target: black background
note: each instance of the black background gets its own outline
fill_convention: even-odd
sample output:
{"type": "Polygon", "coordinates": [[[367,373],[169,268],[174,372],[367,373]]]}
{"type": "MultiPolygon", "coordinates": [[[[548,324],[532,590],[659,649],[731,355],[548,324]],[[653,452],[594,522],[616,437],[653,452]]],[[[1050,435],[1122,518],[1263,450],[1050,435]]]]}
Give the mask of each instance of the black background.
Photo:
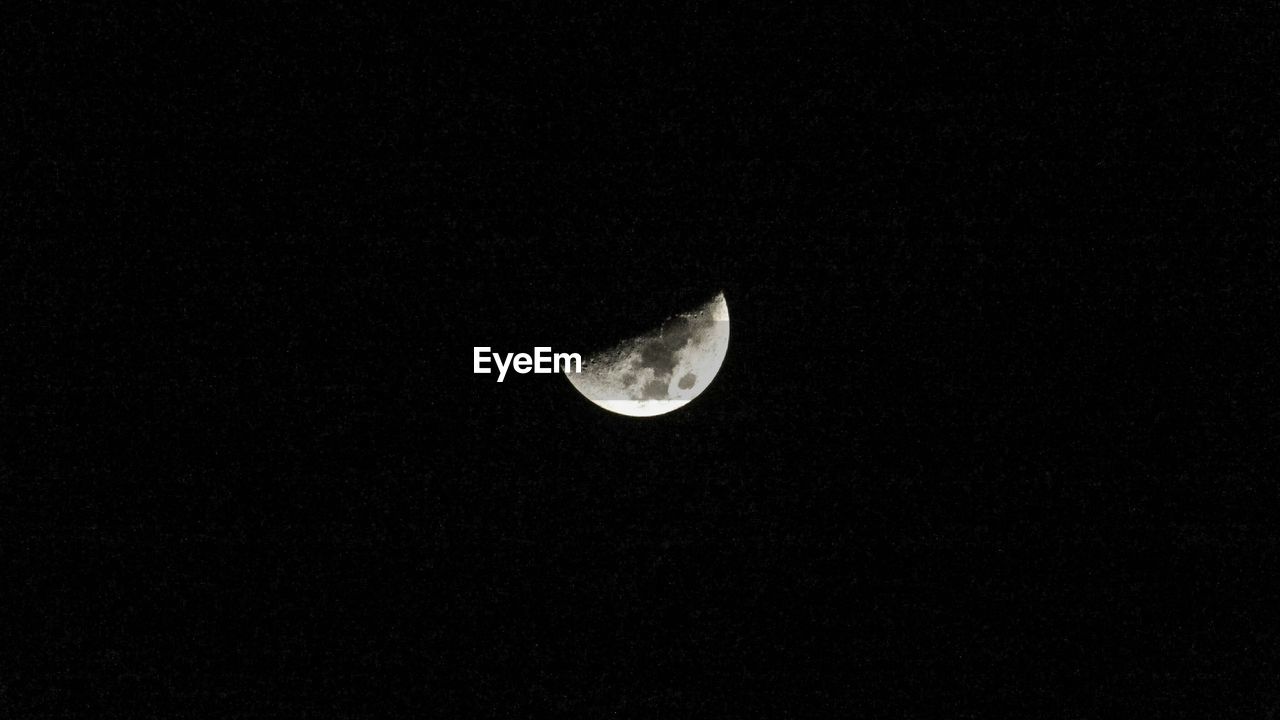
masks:
{"type": "Polygon", "coordinates": [[[689,2],[661,11],[641,5],[561,11],[420,8],[384,13],[338,4],[131,10],[44,5],[5,11],[3,137],[0,555],[8,571],[0,636],[0,712],[7,717],[1077,717],[1272,717],[1280,706],[1280,645],[1271,590],[1277,562],[1275,443],[1276,211],[1275,14],[1208,8],[1185,14],[1071,8],[781,7],[765,14],[689,2]],[[733,317],[731,351],[713,386],[684,410],[648,421],[605,414],[555,376],[473,376],[470,348],[572,350],[638,330],[723,288],[733,317]]]}

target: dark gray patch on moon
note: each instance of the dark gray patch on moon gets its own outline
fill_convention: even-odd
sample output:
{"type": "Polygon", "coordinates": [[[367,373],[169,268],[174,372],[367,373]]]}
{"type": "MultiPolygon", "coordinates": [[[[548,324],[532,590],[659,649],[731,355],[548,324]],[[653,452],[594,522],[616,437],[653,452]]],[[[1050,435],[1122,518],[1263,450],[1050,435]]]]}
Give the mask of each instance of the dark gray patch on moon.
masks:
{"type": "Polygon", "coordinates": [[[667,383],[660,379],[655,379],[647,382],[642,391],[641,400],[657,400],[668,399],[667,383]]]}
{"type": "MultiPolygon", "coordinates": [[[[647,368],[652,370],[654,378],[642,390],[642,399],[669,399],[667,390],[672,373],[679,362],[678,355],[700,333],[715,323],[709,312],[699,312],[692,315],[684,315],[671,318],[663,327],[659,335],[640,346],[638,357],[633,361],[632,369],[637,375],[647,368]]],[[[680,389],[690,389],[697,379],[688,373],[679,383],[680,389]]]]}
{"type": "Polygon", "coordinates": [[[656,376],[670,375],[678,362],[676,355],[687,345],[693,334],[693,327],[685,318],[674,318],[666,324],[658,337],[642,346],[636,365],[637,370],[644,368],[651,368],[656,376]]]}

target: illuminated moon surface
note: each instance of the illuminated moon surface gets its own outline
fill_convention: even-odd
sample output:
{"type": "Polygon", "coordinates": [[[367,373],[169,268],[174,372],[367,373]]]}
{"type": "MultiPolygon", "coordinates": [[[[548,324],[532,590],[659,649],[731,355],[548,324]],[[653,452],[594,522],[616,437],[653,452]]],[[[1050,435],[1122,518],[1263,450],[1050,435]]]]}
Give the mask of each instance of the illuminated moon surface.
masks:
{"type": "Polygon", "coordinates": [[[590,400],[606,410],[624,415],[648,417],[667,413],[683,406],[701,394],[713,381],[726,355],[729,338],[729,316],[725,296],[721,293],[694,311],[673,316],[654,331],[622,342],[609,349],[584,358],[581,373],[565,373],[574,387],[590,400]]]}

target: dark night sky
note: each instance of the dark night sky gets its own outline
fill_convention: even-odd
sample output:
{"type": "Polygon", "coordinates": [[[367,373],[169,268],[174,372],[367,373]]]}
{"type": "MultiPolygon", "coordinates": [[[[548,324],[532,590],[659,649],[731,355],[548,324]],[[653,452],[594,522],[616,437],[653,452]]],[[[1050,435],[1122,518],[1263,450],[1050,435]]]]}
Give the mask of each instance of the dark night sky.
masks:
{"type": "Polygon", "coordinates": [[[1267,588],[1278,558],[1273,455],[1276,264],[1274,72],[1264,60],[1278,19],[1207,9],[1188,15],[1086,10],[928,8],[910,4],[833,12],[790,6],[756,17],[706,6],[521,15],[468,8],[380,13],[335,4],[230,10],[29,7],[4,26],[3,202],[0,212],[0,556],[11,578],[0,595],[0,715],[7,717],[605,717],[1266,717],[1280,707],[1280,642],[1267,588]],[[712,388],[682,411],[648,421],[605,414],[556,376],[473,376],[470,348],[570,350],[633,333],[723,288],[733,320],[730,353],[712,388]]]}

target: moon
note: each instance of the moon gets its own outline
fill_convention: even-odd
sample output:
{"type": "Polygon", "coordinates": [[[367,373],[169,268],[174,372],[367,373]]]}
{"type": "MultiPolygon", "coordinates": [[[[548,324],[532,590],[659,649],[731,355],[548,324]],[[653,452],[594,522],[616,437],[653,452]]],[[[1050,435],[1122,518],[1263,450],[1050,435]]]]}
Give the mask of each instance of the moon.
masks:
{"type": "Polygon", "coordinates": [[[608,411],[628,416],[649,417],[667,413],[684,406],[705,391],[720,369],[728,348],[730,322],[727,303],[722,291],[697,309],[672,316],[659,328],[589,356],[583,361],[580,373],[565,373],[573,386],[589,400],[608,411]]]}

